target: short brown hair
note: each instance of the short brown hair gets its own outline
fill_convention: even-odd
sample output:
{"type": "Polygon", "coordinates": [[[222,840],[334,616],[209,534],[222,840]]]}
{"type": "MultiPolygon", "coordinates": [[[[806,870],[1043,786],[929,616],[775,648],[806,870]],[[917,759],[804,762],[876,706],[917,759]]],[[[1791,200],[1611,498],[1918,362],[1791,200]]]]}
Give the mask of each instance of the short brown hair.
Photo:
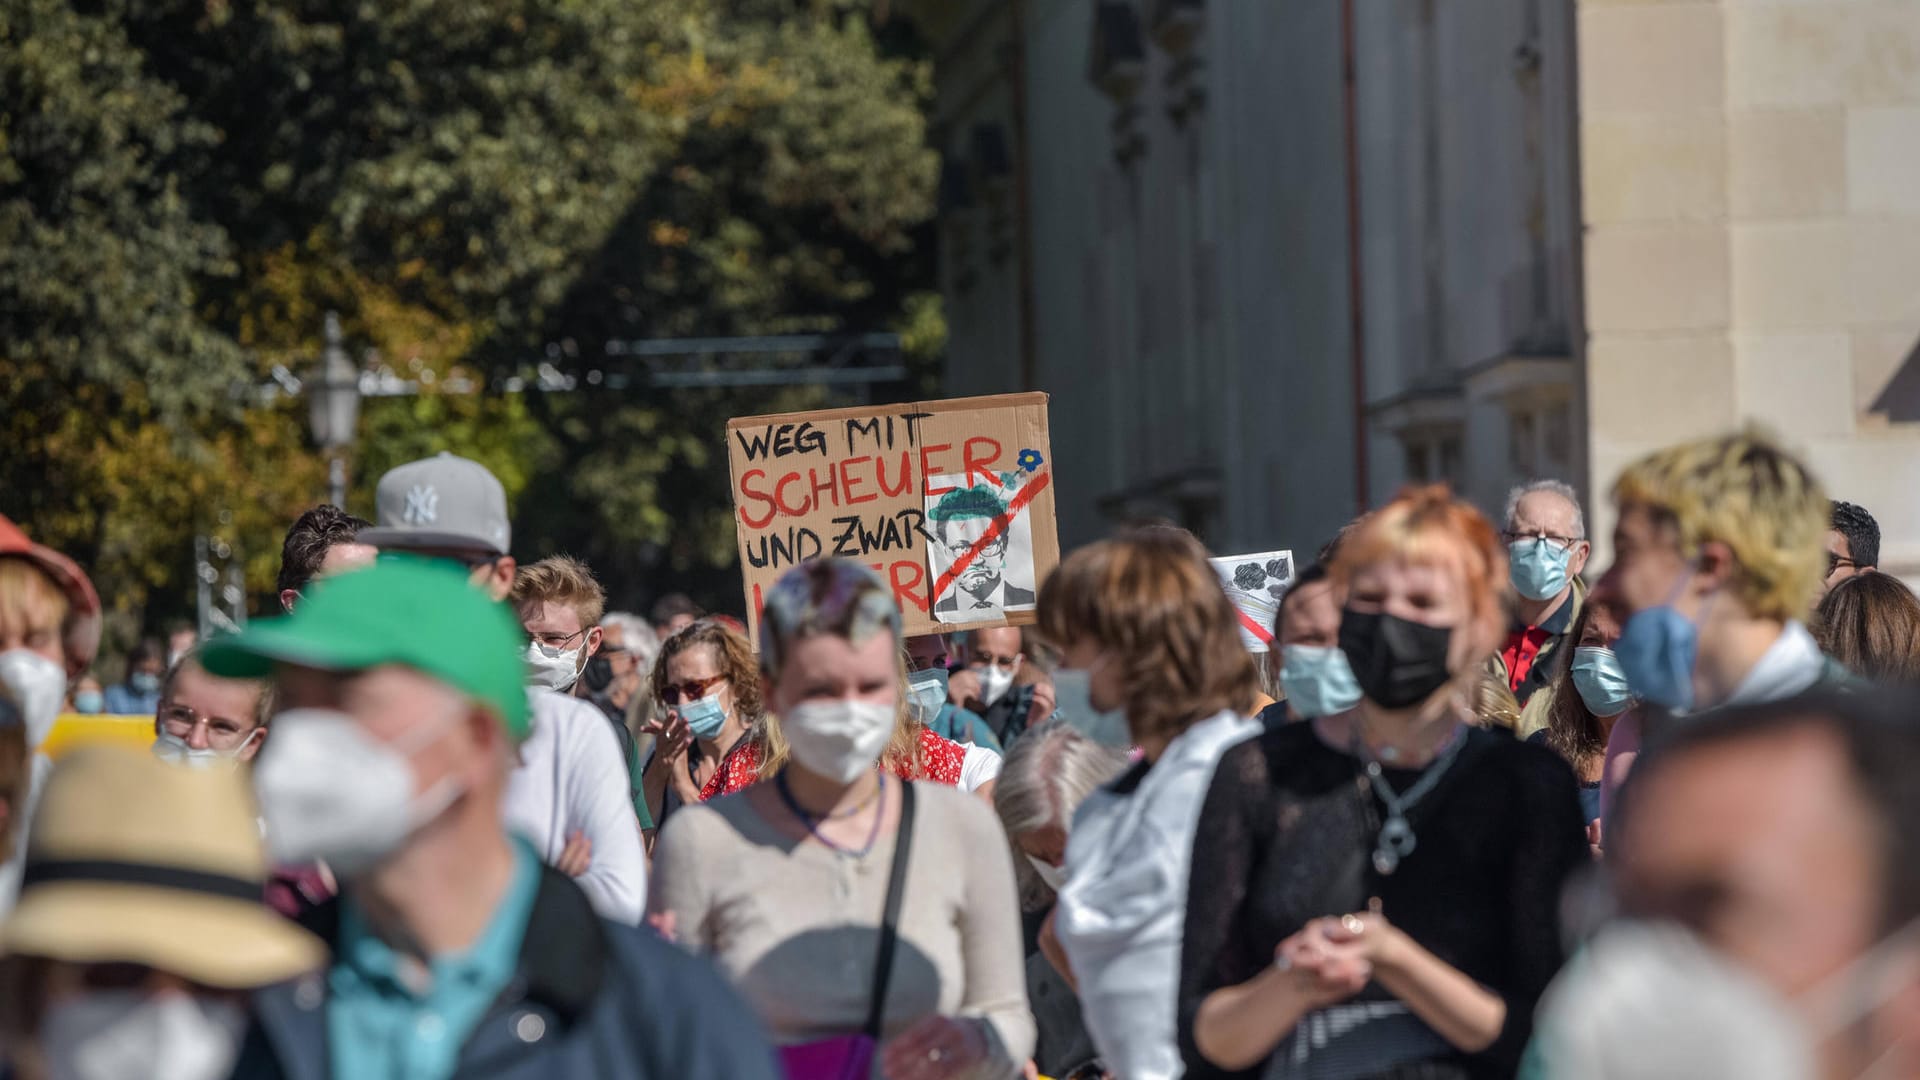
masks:
{"type": "Polygon", "coordinates": [[[561,555],[547,558],[518,570],[509,599],[522,622],[542,603],[556,603],[571,608],[578,616],[583,630],[598,626],[605,611],[607,594],[584,563],[569,556],[561,555]]]}
{"type": "Polygon", "coordinates": [[[1252,713],[1259,681],[1254,664],[1240,639],[1237,612],[1207,560],[1207,551],[1189,534],[1166,528],[1143,528],[1079,549],[1065,559],[1043,585],[1037,603],[1040,634],[1064,648],[1087,639],[1112,652],[1126,673],[1126,709],[1136,740],[1145,735],[1176,736],[1196,722],[1228,710],[1244,716],[1252,713]]]}
{"type": "Polygon", "coordinates": [[[1920,602],[1905,584],[1885,573],[1867,572],[1842,580],[1822,599],[1815,612],[1812,629],[1822,650],[1853,672],[1872,681],[1893,684],[1920,684],[1920,602]]]}

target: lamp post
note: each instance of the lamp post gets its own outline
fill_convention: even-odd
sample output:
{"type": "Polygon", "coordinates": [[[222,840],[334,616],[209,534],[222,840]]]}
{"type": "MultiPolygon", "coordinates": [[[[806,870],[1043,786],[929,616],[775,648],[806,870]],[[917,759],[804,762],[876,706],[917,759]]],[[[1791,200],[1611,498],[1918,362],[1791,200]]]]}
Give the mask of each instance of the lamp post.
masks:
{"type": "Polygon", "coordinates": [[[309,385],[310,422],[315,441],[329,457],[330,502],[344,508],[347,487],[345,452],[355,439],[360,398],[359,371],[344,349],[339,320],[336,313],[328,311],[324,323],[324,348],[317,376],[309,385]]]}

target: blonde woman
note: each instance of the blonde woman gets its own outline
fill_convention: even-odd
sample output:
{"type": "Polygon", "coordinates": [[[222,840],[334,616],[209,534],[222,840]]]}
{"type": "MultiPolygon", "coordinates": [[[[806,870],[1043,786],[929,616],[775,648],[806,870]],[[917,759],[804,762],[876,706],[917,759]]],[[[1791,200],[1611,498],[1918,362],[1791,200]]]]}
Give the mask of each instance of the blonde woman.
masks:
{"type": "Polygon", "coordinates": [[[857,564],[832,559],[795,567],[769,591],[760,630],[761,681],[766,705],[780,720],[763,728],[767,781],[681,809],[660,834],[651,899],[653,921],[685,946],[712,958],[731,977],[779,1046],[791,1076],[866,1074],[904,1080],[1010,1077],[1029,1059],[1035,1033],[1025,991],[1012,862],[991,812],[978,800],[943,784],[901,781],[898,770],[922,749],[905,717],[901,616],[884,581],[857,564]]]}
{"type": "MultiPolygon", "coordinates": [[[[924,780],[977,792],[990,800],[992,779],[999,773],[1000,756],[984,748],[971,748],[942,737],[912,717],[907,696],[908,675],[904,648],[894,663],[899,692],[899,725],[883,761],[887,770],[900,779],[924,780]]],[[[789,751],[777,713],[763,716],[747,737],[736,742],[698,792],[701,800],[734,793],[776,775],[785,764],[789,751]]]]}

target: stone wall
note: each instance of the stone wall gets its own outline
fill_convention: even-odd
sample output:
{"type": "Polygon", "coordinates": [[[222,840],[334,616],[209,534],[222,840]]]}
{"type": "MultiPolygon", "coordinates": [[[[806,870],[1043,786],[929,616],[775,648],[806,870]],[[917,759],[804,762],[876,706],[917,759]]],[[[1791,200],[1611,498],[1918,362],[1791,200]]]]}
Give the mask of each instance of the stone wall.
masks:
{"type": "MultiPolygon", "coordinates": [[[[1751,421],[1766,425],[1807,457],[1836,496],[1865,505],[1882,522],[1884,568],[1910,577],[1920,570],[1920,234],[1920,4],[1907,0],[1579,0],[1583,201],[1592,482],[1601,493],[1623,464],[1656,447],[1751,421]]],[[[1603,543],[1612,518],[1598,497],[1594,526],[1603,543]]]]}

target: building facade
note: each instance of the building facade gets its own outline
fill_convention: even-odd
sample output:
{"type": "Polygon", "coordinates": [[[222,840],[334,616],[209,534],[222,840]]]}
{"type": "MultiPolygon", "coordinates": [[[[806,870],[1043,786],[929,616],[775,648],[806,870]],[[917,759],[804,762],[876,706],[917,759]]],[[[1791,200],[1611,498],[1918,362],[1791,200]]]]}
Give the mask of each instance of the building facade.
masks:
{"type": "Polygon", "coordinates": [[[1219,551],[1313,550],[1356,512],[1410,482],[1444,479],[1492,512],[1513,483],[1536,474],[1567,477],[1585,492],[1605,560],[1605,487],[1626,460],[1658,445],[1760,420],[1807,454],[1835,491],[1881,516],[1891,569],[1920,570],[1920,513],[1899,499],[1920,469],[1920,93],[1920,4],[1893,0],[1286,0],[920,0],[905,7],[934,46],[942,178],[941,271],[950,330],[947,388],[956,396],[1032,388],[1050,391],[1063,542],[1085,542],[1124,520],[1153,515],[1189,525],[1219,551]]]}

